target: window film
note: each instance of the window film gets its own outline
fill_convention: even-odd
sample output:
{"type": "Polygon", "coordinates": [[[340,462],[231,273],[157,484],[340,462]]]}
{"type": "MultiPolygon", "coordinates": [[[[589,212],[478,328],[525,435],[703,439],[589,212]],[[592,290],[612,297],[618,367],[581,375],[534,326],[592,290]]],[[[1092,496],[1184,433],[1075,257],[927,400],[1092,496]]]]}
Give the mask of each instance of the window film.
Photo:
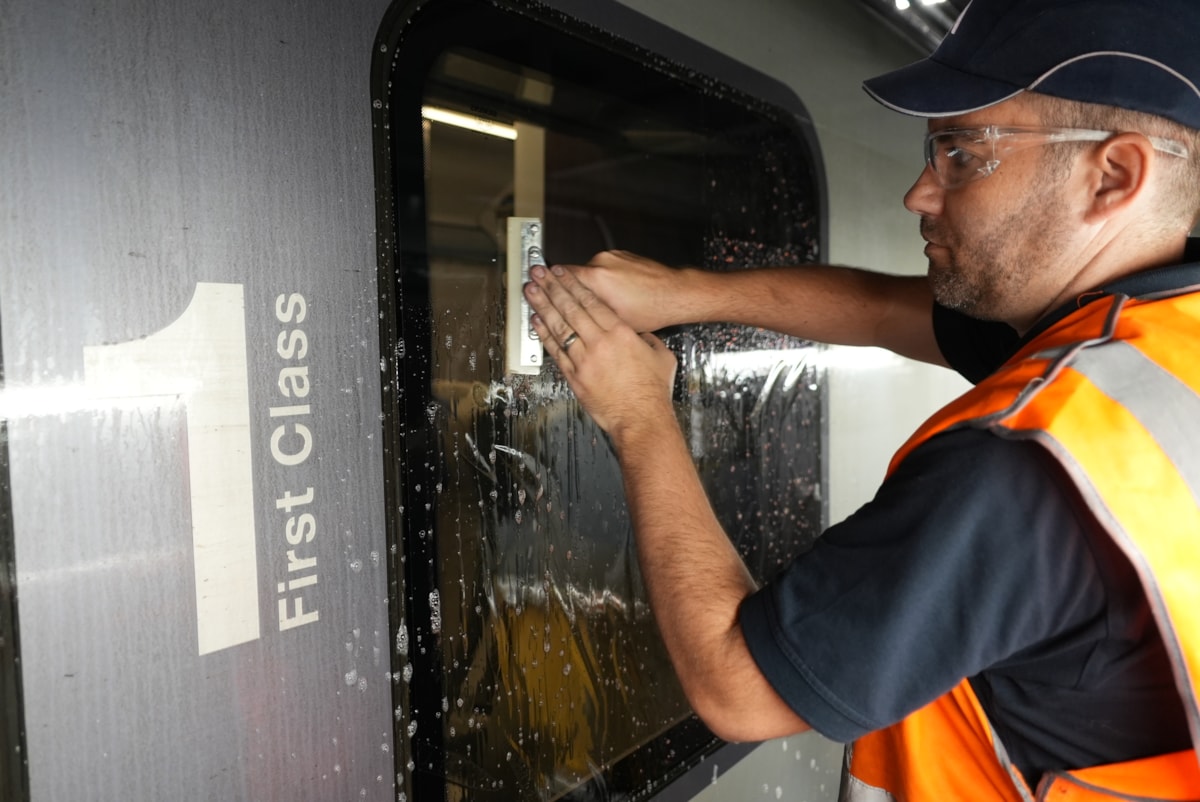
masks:
{"type": "MultiPolygon", "coordinates": [[[[656,64],[595,31],[573,31],[563,18],[536,18],[523,9],[448,0],[427,5],[414,14],[398,46],[386,112],[389,189],[385,248],[385,353],[392,355],[390,392],[397,574],[403,577],[403,599],[395,602],[398,760],[416,797],[455,800],[646,798],[720,744],[690,714],[646,602],[617,463],[603,433],[588,419],[551,363],[533,376],[505,372],[505,222],[512,216],[539,217],[549,263],[584,263],[597,251],[621,247],[673,264],[728,270],[814,261],[820,250],[819,168],[798,123],[681,66],[656,64]]],[[[677,414],[718,515],[758,579],[767,578],[813,541],[822,528],[823,373],[814,345],[733,325],[703,325],[662,332],[678,357],[677,414]]]]}

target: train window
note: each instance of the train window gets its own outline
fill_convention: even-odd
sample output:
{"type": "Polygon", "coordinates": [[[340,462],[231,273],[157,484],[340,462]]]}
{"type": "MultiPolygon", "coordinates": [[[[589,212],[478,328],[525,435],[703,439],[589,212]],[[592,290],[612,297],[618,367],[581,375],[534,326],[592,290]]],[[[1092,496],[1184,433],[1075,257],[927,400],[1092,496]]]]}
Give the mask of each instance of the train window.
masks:
{"type": "MultiPolygon", "coordinates": [[[[619,37],[536,4],[439,0],[397,9],[382,31],[375,101],[380,199],[380,252],[391,519],[398,775],[405,798],[458,800],[648,798],[720,745],[691,714],[657,634],[641,582],[618,467],[602,432],[582,412],[552,364],[533,374],[509,373],[505,365],[506,219],[539,217],[550,262],[582,263],[600,249],[627,248],[667,262],[723,270],[812,261],[821,256],[823,189],[818,155],[803,118],[727,86],[697,67],[654,56],[619,37]]],[[[760,579],[813,542],[823,525],[824,380],[816,347],[807,343],[730,325],[704,325],[665,332],[680,361],[676,409],[720,519],[760,579]]]]}

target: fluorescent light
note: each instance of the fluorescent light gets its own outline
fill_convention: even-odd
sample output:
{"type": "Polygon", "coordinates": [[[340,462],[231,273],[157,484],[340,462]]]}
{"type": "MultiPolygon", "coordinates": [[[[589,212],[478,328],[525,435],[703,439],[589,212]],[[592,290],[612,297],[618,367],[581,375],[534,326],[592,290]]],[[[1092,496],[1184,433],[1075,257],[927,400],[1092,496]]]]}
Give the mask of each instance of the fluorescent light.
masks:
{"type": "Polygon", "coordinates": [[[514,127],[467,115],[431,106],[422,106],[422,116],[427,119],[474,131],[492,136],[513,140],[517,139],[517,133],[514,127]]]}
{"type": "Polygon", "coordinates": [[[901,11],[909,10],[910,4],[909,0],[895,0],[895,4],[897,9],[901,11]]]}

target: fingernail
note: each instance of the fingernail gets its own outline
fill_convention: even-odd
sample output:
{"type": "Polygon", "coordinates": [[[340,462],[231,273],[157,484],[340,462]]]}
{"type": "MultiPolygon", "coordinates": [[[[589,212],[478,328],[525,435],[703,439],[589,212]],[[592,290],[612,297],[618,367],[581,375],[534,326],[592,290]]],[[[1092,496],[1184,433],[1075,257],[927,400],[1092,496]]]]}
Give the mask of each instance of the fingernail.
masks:
{"type": "Polygon", "coordinates": [[[565,274],[565,268],[560,265],[556,265],[551,268],[553,273],[557,276],[561,276],[565,274]]]}
{"type": "Polygon", "coordinates": [[[530,269],[531,274],[536,277],[541,278],[545,276],[545,270],[544,266],[539,265],[535,265],[530,269]]]}

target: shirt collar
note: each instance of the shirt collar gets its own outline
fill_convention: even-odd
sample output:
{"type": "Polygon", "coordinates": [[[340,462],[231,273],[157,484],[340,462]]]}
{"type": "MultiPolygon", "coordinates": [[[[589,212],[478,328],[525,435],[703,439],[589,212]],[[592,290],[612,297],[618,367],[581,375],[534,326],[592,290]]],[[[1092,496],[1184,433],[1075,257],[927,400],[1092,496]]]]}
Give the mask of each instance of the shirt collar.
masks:
{"type": "Polygon", "coordinates": [[[1200,238],[1189,238],[1186,244],[1183,263],[1141,271],[1122,278],[1096,290],[1083,294],[1071,302],[1064,304],[1043,318],[1021,338],[1017,350],[1071,313],[1096,300],[1121,294],[1136,298],[1150,296],[1200,285],[1200,238]]]}

